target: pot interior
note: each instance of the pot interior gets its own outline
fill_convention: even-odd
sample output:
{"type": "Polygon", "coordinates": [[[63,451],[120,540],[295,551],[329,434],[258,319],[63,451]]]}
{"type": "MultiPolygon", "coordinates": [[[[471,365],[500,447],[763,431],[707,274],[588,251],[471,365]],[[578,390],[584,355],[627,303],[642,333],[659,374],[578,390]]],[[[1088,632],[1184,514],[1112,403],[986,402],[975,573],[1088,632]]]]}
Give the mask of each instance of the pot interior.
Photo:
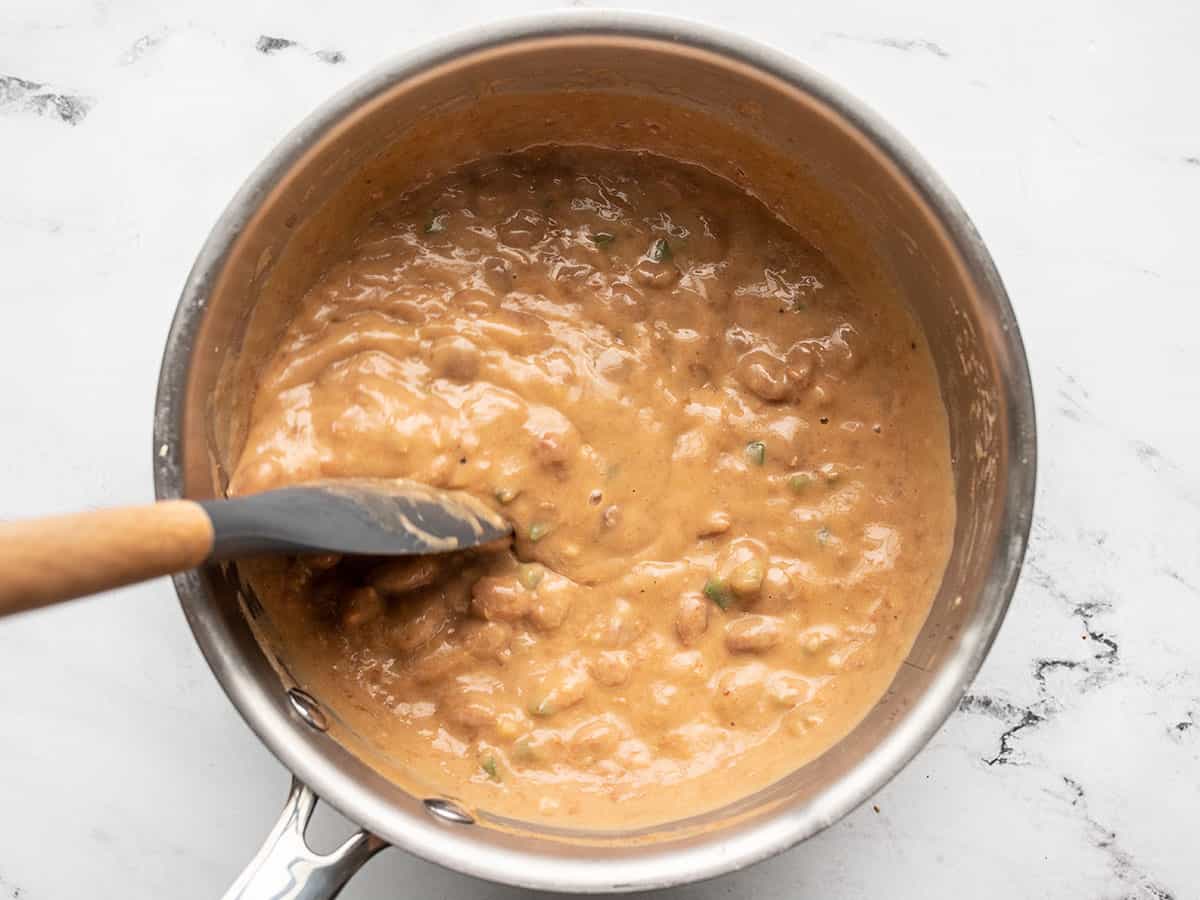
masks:
{"type": "Polygon", "coordinates": [[[289,712],[285,693],[297,673],[273,644],[270,624],[233,573],[212,568],[178,581],[186,611],[215,671],[249,722],[284,762],[345,813],[391,841],[458,869],[521,885],[582,889],[618,889],[694,880],[760,858],[826,826],[880,786],[923,744],[953,708],[982,659],[1007,604],[1027,529],[1032,485],[1032,426],[1024,359],[1002,288],[967,220],[916,160],[815,78],[759,50],[754,64],[740,52],[720,52],[645,29],[639,34],[594,28],[553,34],[526,33],[426,56],[379,72],[333,101],[298,130],[254,176],[219,224],[188,284],[164,365],[158,436],[164,445],[157,471],[160,493],[202,498],[220,494],[244,436],[249,398],[233,390],[265,363],[300,296],[343,251],[353,231],[385,198],[479,156],[550,142],[646,150],[703,166],[747,188],[821,249],[866,292],[897,296],[910,307],[928,337],[948,414],[958,504],[953,553],[925,626],[887,693],[852,733],[815,761],[749,798],[703,816],[638,833],[590,834],[495,822],[475,812],[476,826],[433,823],[422,801],[380,774],[389,767],[351,733],[315,733],[289,712]],[[619,873],[570,868],[616,855],[626,864],[619,873]],[[704,852],[719,828],[725,856],[704,852]],[[521,870],[521,859],[544,866],[538,873],[521,870]]]}

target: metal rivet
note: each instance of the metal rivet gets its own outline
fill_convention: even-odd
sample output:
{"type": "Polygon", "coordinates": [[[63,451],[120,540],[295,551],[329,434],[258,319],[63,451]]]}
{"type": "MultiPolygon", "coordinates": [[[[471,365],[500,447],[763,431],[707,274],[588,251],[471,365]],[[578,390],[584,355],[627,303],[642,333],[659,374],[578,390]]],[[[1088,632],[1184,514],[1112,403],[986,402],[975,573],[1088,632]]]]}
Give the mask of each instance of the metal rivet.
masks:
{"type": "Polygon", "coordinates": [[[293,709],[301,719],[314,729],[321,732],[328,731],[328,720],[317,701],[309,694],[298,688],[290,688],[287,693],[293,709]]]}
{"type": "Polygon", "coordinates": [[[428,798],[423,801],[428,812],[437,819],[454,824],[468,825],[476,823],[474,817],[455,801],[444,798],[428,798]]]}

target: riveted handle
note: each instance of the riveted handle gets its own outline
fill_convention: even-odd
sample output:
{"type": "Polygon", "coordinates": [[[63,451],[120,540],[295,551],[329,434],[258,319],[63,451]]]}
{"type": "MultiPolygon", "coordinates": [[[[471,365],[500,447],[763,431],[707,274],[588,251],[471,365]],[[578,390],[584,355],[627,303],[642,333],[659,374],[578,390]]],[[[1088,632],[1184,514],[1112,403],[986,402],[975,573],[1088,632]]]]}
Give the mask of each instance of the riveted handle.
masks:
{"type": "Polygon", "coordinates": [[[10,614],[192,568],[205,560],[213,544],[213,524],[197,502],[172,500],[145,506],[111,509],[0,524],[0,615],[10,614]]]}
{"type": "Polygon", "coordinates": [[[298,780],[293,779],[290,794],[280,817],[257,854],[226,894],[222,900],[329,900],[336,897],[350,878],[376,853],[388,845],[383,840],[365,831],[359,831],[329,854],[318,854],[310,849],[305,840],[305,831],[318,799],[312,790],[298,780]]]}

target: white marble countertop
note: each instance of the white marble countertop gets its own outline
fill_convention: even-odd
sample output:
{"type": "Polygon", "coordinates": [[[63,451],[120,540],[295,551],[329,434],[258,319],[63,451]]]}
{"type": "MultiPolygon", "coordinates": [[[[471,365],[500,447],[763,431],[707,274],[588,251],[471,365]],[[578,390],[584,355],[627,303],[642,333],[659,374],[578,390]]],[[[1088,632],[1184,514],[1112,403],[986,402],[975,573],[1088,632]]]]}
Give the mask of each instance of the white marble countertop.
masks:
{"type": "MultiPolygon", "coordinates": [[[[918,758],[873,800],[813,841],[748,871],[676,892],[679,897],[832,898],[1186,898],[1200,895],[1200,281],[1195,264],[1200,227],[1199,4],[1160,0],[1120,6],[1079,0],[972,5],[950,0],[808,4],[693,0],[642,5],[715,23],[781,47],[845,85],[903,131],[956,191],[989,244],[1012,295],[1035,375],[1041,454],[1037,513],[1030,555],[1007,623],[967,701],[918,758]]],[[[180,286],[207,231],[240,182],[272,145],[320,100],[384,57],[494,16],[500,6],[469,1],[312,4],[226,0],[5,0],[0,22],[0,516],[13,517],[150,499],[150,417],[161,348],[180,286]]],[[[288,776],[243,724],[207,671],[165,579],[101,599],[0,622],[0,898],[217,898],[256,849],[284,799],[288,776]]],[[[516,896],[387,850],[346,889],[346,898],[516,896]]],[[[501,5],[515,13],[554,5],[521,0],[501,5]]],[[[345,830],[329,814],[323,832],[345,830]]]]}

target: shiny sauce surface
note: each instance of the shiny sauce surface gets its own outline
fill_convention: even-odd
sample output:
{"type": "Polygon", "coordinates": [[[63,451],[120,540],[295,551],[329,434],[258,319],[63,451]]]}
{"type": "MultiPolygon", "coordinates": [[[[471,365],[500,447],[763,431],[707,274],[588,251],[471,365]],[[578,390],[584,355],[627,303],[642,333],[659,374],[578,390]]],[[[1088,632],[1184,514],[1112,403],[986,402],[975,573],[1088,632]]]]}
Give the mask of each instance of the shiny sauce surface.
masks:
{"type": "Polygon", "coordinates": [[[927,346],[910,313],[892,300],[858,294],[850,278],[757,200],[706,171],[651,155],[586,148],[542,148],[480,161],[395,199],[365,223],[351,253],[308,291],[255,384],[249,431],[229,487],[234,494],[332,477],[399,477],[473,493],[512,521],[517,536],[510,549],[413,560],[302,558],[248,568],[293,670],[311,692],[388,761],[387,772],[423,792],[440,792],[500,815],[576,828],[630,828],[681,818],[740,798],[803,765],[844,736],[882,695],[924,620],[947,560],[955,517],[946,420],[927,346]]]}

